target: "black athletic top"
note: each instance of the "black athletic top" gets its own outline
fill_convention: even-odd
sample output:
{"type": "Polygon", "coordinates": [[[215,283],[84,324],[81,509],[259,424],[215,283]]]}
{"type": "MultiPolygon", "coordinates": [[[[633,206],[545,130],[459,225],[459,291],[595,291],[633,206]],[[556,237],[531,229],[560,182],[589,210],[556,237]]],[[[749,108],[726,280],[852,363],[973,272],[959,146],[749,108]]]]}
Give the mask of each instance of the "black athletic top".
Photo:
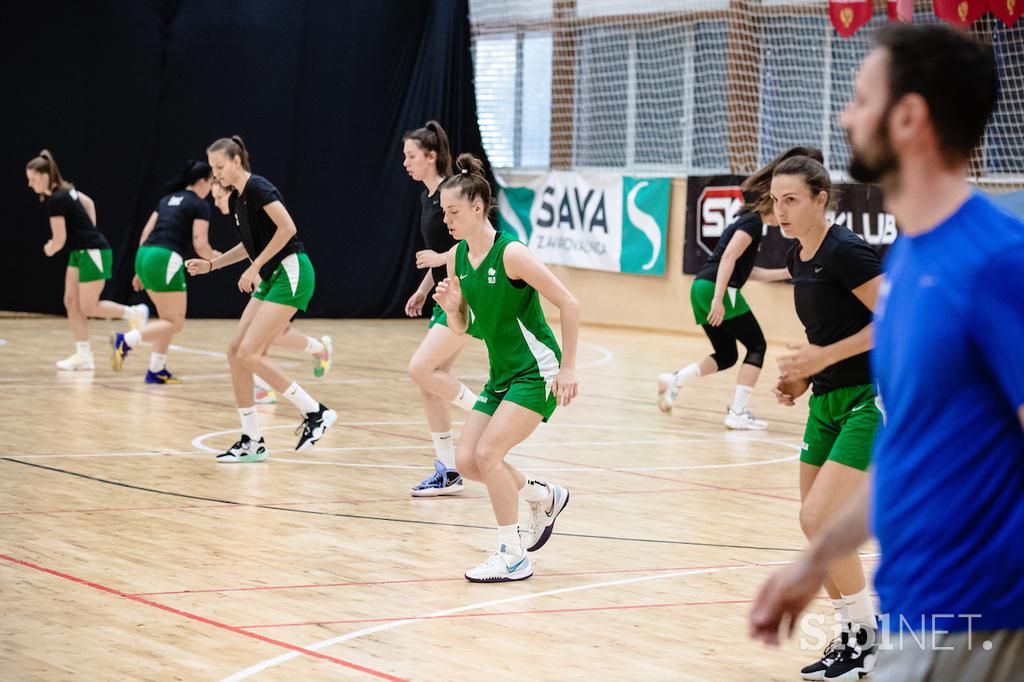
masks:
{"type": "Polygon", "coordinates": [[[153,228],[143,246],[158,246],[167,248],[183,256],[189,252],[192,242],[193,224],[195,220],[210,221],[210,208],[209,203],[201,199],[193,191],[183,190],[165,196],[159,201],[157,209],[157,219],[153,228]]]}
{"type": "Polygon", "coordinates": [[[728,283],[728,287],[740,288],[745,284],[749,277],[755,264],[763,232],[763,225],[760,215],[753,211],[745,211],[738,216],[723,232],[713,252],[709,257],[697,275],[697,279],[716,281],[722,256],[734,234],[739,230],[751,236],[752,242],[737,259],[733,272],[728,283]]]}
{"type": "MultiPolygon", "coordinates": [[[[457,242],[450,233],[447,226],[444,222],[444,213],[440,205],[440,193],[439,189],[431,196],[425,188],[420,197],[421,209],[420,225],[426,248],[441,254],[447,253],[457,242]]],[[[435,286],[447,276],[447,270],[445,265],[430,268],[435,286]]]]}
{"type": "MultiPolygon", "coordinates": [[[[872,321],[872,313],[851,291],[881,274],[881,263],[874,249],[846,227],[832,225],[814,256],[807,262],[800,260],[800,243],[793,244],[787,255],[787,267],[793,278],[796,311],[805,328],[808,341],[814,345],[825,346],[854,335],[872,321]]],[[[813,394],[820,395],[838,388],[873,383],[869,365],[869,354],[865,352],[831,365],[812,378],[813,394]]]]}
{"type": "Polygon", "coordinates": [[[93,249],[111,249],[110,245],[102,233],[93,223],[80,200],[78,191],[73,189],[56,188],[46,201],[48,216],[62,216],[65,220],[67,239],[67,246],[70,250],[93,249]]]}
{"type": "MultiPolygon", "coordinates": [[[[235,218],[236,231],[250,259],[254,260],[267,246],[276,232],[276,225],[263,208],[274,201],[283,201],[281,194],[266,178],[252,174],[242,192],[233,191],[230,197],[230,206],[235,218]]],[[[294,236],[260,270],[261,279],[269,280],[277,266],[286,256],[304,251],[302,243],[294,236]]]]}

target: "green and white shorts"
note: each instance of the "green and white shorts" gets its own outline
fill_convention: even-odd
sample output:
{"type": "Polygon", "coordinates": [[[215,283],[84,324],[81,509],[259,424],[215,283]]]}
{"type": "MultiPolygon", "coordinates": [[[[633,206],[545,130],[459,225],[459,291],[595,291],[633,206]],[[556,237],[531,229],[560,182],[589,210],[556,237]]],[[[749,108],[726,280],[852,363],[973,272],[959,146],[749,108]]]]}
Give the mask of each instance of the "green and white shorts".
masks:
{"type": "Polygon", "coordinates": [[[288,306],[305,311],[313,295],[315,288],[315,274],[313,266],[305,253],[288,254],[277,266],[269,279],[263,280],[253,295],[256,299],[288,306]]]}
{"type": "Polygon", "coordinates": [[[547,422],[554,412],[557,406],[557,398],[552,389],[554,384],[539,377],[533,378],[518,378],[513,380],[504,391],[495,391],[491,380],[483,387],[472,409],[493,416],[501,402],[508,401],[540,414],[543,422],[547,422]]]}
{"type": "Polygon", "coordinates": [[[72,250],[69,254],[68,267],[78,268],[79,282],[87,282],[110,279],[112,275],[112,251],[109,247],[104,249],[88,249],[72,250]]]}
{"type": "Polygon", "coordinates": [[[135,261],[135,271],[147,291],[156,292],[186,292],[186,283],[182,256],[170,249],[159,246],[143,246],[138,249],[135,261]]]}
{"type": "Polygon", "coordinates": [[[829,459],[865,472],[870,464],[875,435],[882,419],[878,406],[877,394],[873,385],[864,385],[838,388],[820,395],[812,395],[809,401],[809,412],[800,461],[819,467],[829,459]]]}
{"type": "MultiPolygon", "coordinates": [[[[710,311],[712,300],[714,296],[715,283],[705,279],[695,279],[690,289],[691,304],[696,323],[700,325],[707,325],[707,317],[710,311]]],[[[725,312],[723,320],[728,320],[751,311],[740,290],[729,286],[723,298],[723,305],[725,312]]]]}

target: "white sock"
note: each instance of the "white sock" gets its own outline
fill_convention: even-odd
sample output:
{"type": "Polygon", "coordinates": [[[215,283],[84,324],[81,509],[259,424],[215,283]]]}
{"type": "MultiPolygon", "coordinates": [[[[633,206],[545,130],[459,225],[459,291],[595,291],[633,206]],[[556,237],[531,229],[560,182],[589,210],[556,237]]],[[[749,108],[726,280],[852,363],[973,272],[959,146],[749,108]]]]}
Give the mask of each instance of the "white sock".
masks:
{"type": "Polygon", "coordinates": [[[440,433],[431,432],[431,435],[437,459],[443,463],[448,470],[455,470],[455,453],[453,435],[451,431],[440,433]]]}
{"type": "Polygon", "coordinates": [[[844,595],[843,598],[847,606],[849,618],[854,624],[866,625],[872,628],[877,628],[875,616],[874,606],[867,586],[859,592],[852,595],[844,595]]]}
{"type": "Polygon", "coordinates": [[[312,337],[307,337],[307,344],[305,350],[306,353],[311,354],[318,354],[323,352],[325,348],[322,342],[312,337]]]}
{"type": "Polygon", "coordinates": [[[675,375],[676,386],[681,387],[686,383],[701,376],[699,365],[695,363],[693,363],[679,370],[675,375]]]}
{"type": "Polygon", "coordinates": [[[834,612],[833,618],[840,625],[843,630],[847,630],[849,627],[849,611],[845,599],[841,597],[838,599],[830,599],[834,612]]]}
{"type": "Polygon", "coordinates": [[[255,386],[265,391],[270,392],[274,389],[264,380],[259,376],[253,373],[253,381],[255,386]]]}
{"type": "Polygon", "coordinates": [[[155,373],[163,370],[166,366],[166,354],[159,354],[155,352],[151,354],[149,366],[149,370],[155,373]]]}
{"type": "Polygon", "coordinates": [[[282,394],[289,400],[304,414],[314,413],[319,410],[319,403],[310,396],[294,381],[282,394]]]}
{"type": "Polygon", "coordinates": [[[238,408],[238,412],[241,420],[242,429],[242,433],[249,436],[252,439],[256,441],[260,440],[261,436],[258,415],[254,405],[250,407],[238,408]]]}
{"type": "Polygon", "coordinates": [[[472,411],[474,405],[477,401],[477,395],[472,392],[465,384],[460,384],[460,389],[455,399],[450,402],[466,411],[472,411]]]}
{"type": "Polygon", "coordinates": [[[143,341],[141,333],[137,330],[132,330],[124,334],[124,339],[130,348],[134,348],[140,345],[143,341]]]}
{"type": "Polygon", "coordinates": [[[732,405],[732,411],[737,414],[741,414],[747,411],[751,394],[754,388],[737,384],[735,389],[735,393],[732,405]]]}
{"type": "Polygon", "coordinates": [[[85,357],[92,356],[91,346],[89,341],[77,341],[75,345],[76,349],[76,353],[81,357],[85,357]]]}
{"type": "Polygon", "coordinates": [[[506,526],[498,526],[498,534],[499,548],[503,546],[505,549],[505,553],[517,556],[522,555],[524,551],[519,531],[519,525],[518,523],[506,526]]]}

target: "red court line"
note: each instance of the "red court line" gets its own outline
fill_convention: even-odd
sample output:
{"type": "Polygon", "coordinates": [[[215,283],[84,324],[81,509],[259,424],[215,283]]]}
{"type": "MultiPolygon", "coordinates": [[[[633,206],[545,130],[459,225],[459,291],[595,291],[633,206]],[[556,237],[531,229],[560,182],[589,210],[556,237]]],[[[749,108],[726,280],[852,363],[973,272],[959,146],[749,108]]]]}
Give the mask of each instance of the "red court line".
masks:
{"type": "Polygon", "coordinates": [[[359,624],[381,622],[454,619],[522,615],[543,615],[606,611],[613,611],[658,608],[683,607],[711,605],[752,604],[754,599],[745,600],[729,600],[641,604],[574,608],[472,613],[464,613],[439,616],[415,616],[303,622],[275,624],[267,624],[239,626],[244,629],[295,627],[304,626],[342,624],[359,624]]]}
{"type": "Polygon", "coordinates": [[[408,682],[404,679],[392,675],[295,645],[268,637],[198,615],[161,604],[74,576],[5,555],[0,553],[0,559],[77,583],[97,590],[156,608],[202,623],[306,655],[327,661],[383,679],[399,682],[408,682]]]}
{"type": "MultiPolygon", "coordinates": [[[[134,593],[133,596],[150,596],[237,592],[339,587],[351,587],[406,584],[422,584],[440,582],[465,582],[463,577],[453,577],[451,578],[432,578],[400,579],[376,581],[359,581],[313,584],[255,586],[249,587],[217,588],[140,593],[134,593]]],[[[624,569],[612,569],[596,571],[585,571],[545,573],[543,577],[589,576],[593,575],[664,572],[733,567],[735,563],[727,564],[673,567],[624,569]]]]}

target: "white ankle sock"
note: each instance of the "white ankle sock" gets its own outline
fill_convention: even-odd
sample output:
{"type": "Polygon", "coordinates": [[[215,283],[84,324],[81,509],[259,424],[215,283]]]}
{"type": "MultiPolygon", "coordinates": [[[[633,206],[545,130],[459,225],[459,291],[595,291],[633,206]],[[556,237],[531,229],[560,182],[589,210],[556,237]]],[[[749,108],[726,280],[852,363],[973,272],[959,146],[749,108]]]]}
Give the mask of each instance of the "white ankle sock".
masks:
{"type": "Polygon", "coordinates": [[[302,414],[316,413],[319,409],[319,403],[310,396],[294,381],[282,394],[297,407],[302,414]]]}
{"type": "Polygon", "coordinates": [[[135,348],[141,344],[143,340],[142,337],[141,332],[137,330],[132,330],[124,334],[124,339],[130,348],[135,348]]]}
{"type": "Polygon", "coordinates": [[[701,376],[698,364],[694,363],[681,369],[675,373],[675,382],[677,387],[681,387],[686,383],[701,376]]]}
{"type": "Polygon", "coordinates": [[[830,599],[834,611],[833,618],[844,630],[848,629],[850,620],[848,607],[844,598],[840,597],[839,599],[830,599]]]}
{"type": "Polygon", "coordinates": [[[465,384],[460,384],[460,388],[456,398],[450,402],[466,411],[472,411],[473,407],[477,400],[477,395],[472,392],[465,384]]]}
{"type": "Polygon", "coordinates": [[[149,370],[155,373],[163,370],[166,366],[166,354],[159,354],[155,352],[151,354],[149,366],[149,370]]]}
{"type": "Polygon", "coordinates": [[[91,346],[89,341],[78,341],[75,345],[76,349],[76,353],[81,357],[88,357],[92,356],[91,346]]]}
{"type": "Polygon", "coordinates": [[[318,354],[323,352],[325,348],[322,342],[312,337],[307,337],[307,344],[305,350],[306,353],[311,354],[318,354]]]}
{"type": "Polygon", "coordinates": [[[455,453],[453,435],[451,431],[440,433],[430,433],[433,443],[437,460],[441,461],[448,470],[455,470],[455,453]]]}
{"type": "Polygon", "coordinates": [[[731,409],[735,414],[742,414],[748,410],[749,402],[753,389],[752,387],[737,384],[735,388],[735,394],[731,409]]]}
{"type": "Polygon", "coordinates": [[[505,546],[505,553],[517,556],[523,554],[524,552],[520,535],[518,523],[506,526],[497,526],[499,547],[505,546]]]}
{"type": "Polygon", "coordinates": [[[250,407],[238,408],[238,412],[241,420],[242,429],[242,433],[249,436],[253,440],[258,441],[261,437],[258,415],[254,406],[250,407]]]}
{"type": "Polygon", "coordinates": [[[844,595],[843,598],[847,606],[849,618],[854,624],[866,625],[873,628],[877,627],[874,606],[867,586],[859,592],[852,595],[844,595]]]}

